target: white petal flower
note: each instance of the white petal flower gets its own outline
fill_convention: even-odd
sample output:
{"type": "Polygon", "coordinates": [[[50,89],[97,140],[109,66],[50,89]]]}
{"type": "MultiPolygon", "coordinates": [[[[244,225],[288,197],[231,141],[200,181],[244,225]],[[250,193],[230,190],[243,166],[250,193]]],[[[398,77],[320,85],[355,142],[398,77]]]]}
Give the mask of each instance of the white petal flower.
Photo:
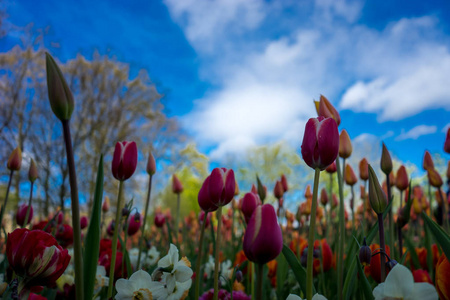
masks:
{"type": "Polygon", "coordinates": [[[173,244],[170,244],[170,246],[169,253],[158,261],[158,267],[163,268],[169,268],[175,264],[177,262],[178,262],[179,255],[177,247],[173,244]]]}
{"type": "Polygon", "coordinates": [[[401,264],[397,264],[390,272],[387,276],[385,282],[380,284],[373,290],[373,294],[376,300],[392,299],[415,300],[430,300],[439,299],[435,287],[428,283],[415,283],[411,271],[401,264]]]}
{"type": "Polygon", "coordinates": [[[116,287],[117,293],[114,299],[121,300],[131,300],[136,299],[149,300],[153,300],[152,293],[153,289],[156,289],[158,283],[151,280],[151,276],[146,272],[142,270],[138,270],[138,271],[132,274],[128,280],[122,278],[116,281],[116,287]]]}
{"type": "Polygon", "coordinates": [[[155,246],[152,246],[150,250],[147,252],[147,256],[145,260],[145,264],[151,266],[156,264],[159,258],[160,254],[160,253],[156,248],[155,246]]]}
{"type": "Polygon", "coordinates": [[[106,271],[104,266],[97,265],[96,276],[94,288],[95,293],[99,292],[101,288],[109,285],[109,277],[106,276],[106,271]]]}
{"type": "Polygon", "coordinates": [[[213,255],[209,255],[208,261],[205,265],[205,272],[207,276],[207,278],[211,278],[214,272],[215,267],[213,255]]]}
{"type": "MultiPolygon", "coordinates": [[[[297,295],[291,294],[285,299],[288,300],[303,300],[302,298],[297,295]]],[[[324,296],[319,294],[315,294],[312,298],[312,300],[328,300],[324,296]]]]}
{"type": "Polygon", "coordinates": [[[192,281],[191,279],[182,283],[174,281],[171,281],[175,284],[171,285],[167,284],[166,279],[167,281],[168,277],[166,273],[161,281],[162,282],[157,282],[157,286],[152,289],[152,295],[155,300],[177,300],[181,299],[184,295],[187,290],[191,287],[192,281]]]}

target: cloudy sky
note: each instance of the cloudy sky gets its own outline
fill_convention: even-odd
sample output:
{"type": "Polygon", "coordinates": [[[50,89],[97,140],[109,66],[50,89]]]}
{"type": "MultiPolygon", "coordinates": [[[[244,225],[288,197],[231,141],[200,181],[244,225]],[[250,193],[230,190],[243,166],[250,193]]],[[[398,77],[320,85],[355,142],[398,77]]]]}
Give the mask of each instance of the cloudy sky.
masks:
{"type": "MultiPolygon", "coordinates": [[[[49,0],[40,2],[39,7],[34,0],[16,1],[4,0],[2,4],[8,15],[7,25],[23,26],[31,22],[38,28],[51,27],[45,41],[49,45],[57,45],[52,54],[64,61],[75,57],[78,51],[88,56],[96,49],[130,63],[135,73],[141,68],[147,68],[152,79],[166,96],[168,115],[177,116],[201,149],[210,155],[213,161],[220,161],[225,155],[242,153],[249,146],[284,141],[299,149],[306,120],[316,115],[312,100],[324,95],[341,111],[341,127],[346,129],[356,144],[366,151],[379,150],[381,141],[385,142],[396,158],[420,165],[425,148],[433,153],[442,153],[446,130],[450,123],[450,6],[448,0],[414,1],[325,0],[305,1],[222,0],[108,1],[67,1],[49,0]]],[[[0,41],[0,51],[6,51],[19,41],[17,35],[12,33],[0,41]]]]}

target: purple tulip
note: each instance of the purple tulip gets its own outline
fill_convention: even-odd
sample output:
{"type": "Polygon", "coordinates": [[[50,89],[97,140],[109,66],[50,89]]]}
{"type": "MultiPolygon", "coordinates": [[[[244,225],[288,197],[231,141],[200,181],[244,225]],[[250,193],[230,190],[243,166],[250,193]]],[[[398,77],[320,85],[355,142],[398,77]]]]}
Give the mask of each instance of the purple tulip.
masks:
{"type": "Polygon", "coordinates": [[[233,198],[235,193],[236,183],[233,170],[231,169],[220,168],[216,168],[212,171],[211,175],[206,178],[199,192],[198,197],[199,206],[205,211],[208,212],[215,211],[220,206],[224,206],[228,204],[233,198]]]}
{"type": "Polygon", "coordinates": [[[112,164],[112,173],[115,178],[120,181],[124,181],[130,178],[136,170],[138,155],[137,147],[135,142],[122,141],[124,142],[117,142],[115,148],[112,164]]]}
{"type": "Polygon", "coordinates": [[[302,156],[307,165],[314,169],[318,168],[323,171],[328,166],[334,162],[339,152],[339,134],[336,122],[334,119],[330,118],[319,117],[309,119],[305,128],[305,132],[301,148],[302,156]]]}
{"type": "Polygon", "coordinates": [[[252,216],[254,211],[258,205],[262,205],[258,195],[250,192],[245,194],[242,200],[241,210],[244,215],[246,223],[248,224],[252,216]]]}

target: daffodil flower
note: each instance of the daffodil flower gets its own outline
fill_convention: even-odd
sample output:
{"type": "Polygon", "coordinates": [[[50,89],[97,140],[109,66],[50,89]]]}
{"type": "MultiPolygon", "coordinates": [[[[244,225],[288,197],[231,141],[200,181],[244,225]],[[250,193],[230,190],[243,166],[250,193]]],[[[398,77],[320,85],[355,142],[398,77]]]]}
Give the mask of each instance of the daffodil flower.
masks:
{"type": "Polygon", "coordinates": [[[138,270],[138,271],[132,274],[128,280],[122,278],[117,280],[116,287],[117,293],[115,297],[116,300],[132,300],[136,299],[147,300],[153,300],[152,290],[158,286],[158,282],[153,282],[150,275],[146,272],[142,270],[138,270]]]}
{"type": "MultiPolygon", "coordinates": [[[[291,294],[285,299],[288,300],[303,300],[302,298],[297,295],[291,294]]],[[[315,294],[312,298],[312,300],[327,300],[327,298],[322,295],[318,294],[315,294]]]]}
{"type": "Polygon", "coordinates": [[[393,300],[397,299],[410,300],[431,300],[438,299],[438,295],[434,286],[428,283],[421,282],[419,283],[415,283],[411,271],[403,265],[397,264],[389,273],[384,283],[380,283],[373,291],[374,300],[380,300],[389,299],[393,300]]]}

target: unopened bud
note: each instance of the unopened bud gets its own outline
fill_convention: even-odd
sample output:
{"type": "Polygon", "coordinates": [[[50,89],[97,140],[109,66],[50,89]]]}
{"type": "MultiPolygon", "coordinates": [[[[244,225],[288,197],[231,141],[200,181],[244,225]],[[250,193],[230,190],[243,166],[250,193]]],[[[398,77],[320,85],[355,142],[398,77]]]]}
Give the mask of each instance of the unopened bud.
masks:
{"type": "Polygon", "coordinates": [[[382,189],[380,185],[376,175],[370,164],[368,165],[369,171],[369,200],[373,210],[378,214],[383,213],[386,208],[387,204],[387,202],[385,194],[382,189]]]}
{"type": "Polygon", "coordinates": [[[34,182],[38,177],[38,172],[36,164],[34,160],[32,159],[31,159],[29,171],[28,173],[28,177],[30,182],[34,182]]]}
{"type": "Polygon", "coordinates": [[[235,275],[236,279],[239,283],[242,283],[244,278],[243,279],[243,274],[241,270],[237,270],[235,275]]]}
{"type": "Polygon", "coordinates": [[[372,256],[372,252],[370,248],[367,244],[366,242],[366,238],[364,236],[364,240],[362,246],[360,247],[359,254],[359,259],[360,261],[363,266],[369,266],[371,261],[372,256]]]}
{"type": "Polygon", "coordinates": [[[398,264],[398,262],[397,261],[393,259],[389,259],[389,261],[387,261],[385,265],[387,270],[388,271],[392,270],[393,267],[396,267],[394,266],[398,264]]]}
{"type": "Polygon", "coordinates": [[[14,149],[10,155],[7,164],[7,168],[11,171],[16,171],[20,170],[22,162],[22,152],[20,148],[21,147],[18,147],[14,149]]]}
{"type": "Polygon", "coordinates": [[[149,175],[154,175],[156,171],[156,164],[154,156],[153,155],[150,151],[146,169],[146,170],[149,175]]]}
{"type": "Polygon", "coordinates": [[[392,172],[393,165],[392,164],[392,160],[389,152],[384,143],[382,145],[382,152],[380,164],[381,169],[383,172],[383,173],[387,175],[392,172]]]}

